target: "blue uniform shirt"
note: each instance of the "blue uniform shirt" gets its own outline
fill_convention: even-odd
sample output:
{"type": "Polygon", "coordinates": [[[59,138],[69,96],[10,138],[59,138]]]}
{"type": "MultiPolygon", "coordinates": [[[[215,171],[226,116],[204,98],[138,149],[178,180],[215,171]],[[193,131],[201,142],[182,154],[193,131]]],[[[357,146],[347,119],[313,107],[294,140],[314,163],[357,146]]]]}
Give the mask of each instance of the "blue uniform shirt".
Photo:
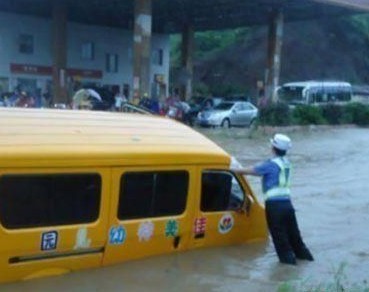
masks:
{"type": "Polygon", "coordinates": [[[256,174],[262,176],[262,189],[263,193],[265,193],[272,188],[278,186],[279,184],[279,178],[280,170],[279,166],[270,159],[269,159],[253,168],[256,174]]]}

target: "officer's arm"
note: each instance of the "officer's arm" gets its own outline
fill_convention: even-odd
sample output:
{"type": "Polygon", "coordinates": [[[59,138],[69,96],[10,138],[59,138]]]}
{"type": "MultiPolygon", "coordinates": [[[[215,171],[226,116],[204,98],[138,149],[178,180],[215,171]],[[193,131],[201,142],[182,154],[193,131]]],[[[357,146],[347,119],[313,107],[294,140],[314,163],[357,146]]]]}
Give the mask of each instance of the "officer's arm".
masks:
{"type": "Polygon", "coordinates": [[[248,167],[250,168],[241,168],[231,169],[233,172],[238,174],[245,175],[250,175],[259,176],[259,175],[255,170],[253,167],[248,167]]]}

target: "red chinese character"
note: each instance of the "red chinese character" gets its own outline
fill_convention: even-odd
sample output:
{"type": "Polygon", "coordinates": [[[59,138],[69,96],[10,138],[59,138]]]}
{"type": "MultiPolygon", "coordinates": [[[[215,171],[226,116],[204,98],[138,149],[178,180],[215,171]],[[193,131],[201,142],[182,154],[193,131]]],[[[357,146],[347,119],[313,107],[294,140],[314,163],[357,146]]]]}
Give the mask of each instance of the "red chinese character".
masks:
{"type": "Polygon", "coordinates": [[[194,232],[196,234],[204,234],[206,229],[206,217],[200,217],[202,218],[197,218],[195,219],[194,232]]]}

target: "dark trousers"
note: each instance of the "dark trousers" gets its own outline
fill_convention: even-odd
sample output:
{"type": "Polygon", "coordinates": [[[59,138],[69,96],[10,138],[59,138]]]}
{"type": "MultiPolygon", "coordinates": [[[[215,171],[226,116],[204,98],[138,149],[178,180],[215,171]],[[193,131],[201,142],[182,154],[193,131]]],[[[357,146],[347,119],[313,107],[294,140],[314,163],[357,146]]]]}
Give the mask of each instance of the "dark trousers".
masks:
{"type": "Polygon", "coordinates": [[[295,214],[295,211],[290,200],[283,200],[279,201],[267,200],[265,204],[266,217],[269,230],[271,234],[276,251],[280,261],[283,263],[296,264],[296,258],[310,260],[314,260],[310,252],[305,245],[302,239],[298,226],[295,214]]]}

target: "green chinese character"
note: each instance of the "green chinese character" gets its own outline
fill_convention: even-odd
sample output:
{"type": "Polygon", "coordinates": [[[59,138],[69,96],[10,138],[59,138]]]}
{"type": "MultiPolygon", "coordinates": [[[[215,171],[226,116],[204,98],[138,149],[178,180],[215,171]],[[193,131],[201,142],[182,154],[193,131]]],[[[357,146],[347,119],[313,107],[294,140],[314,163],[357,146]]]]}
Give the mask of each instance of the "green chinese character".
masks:
{"type": "Polygon", "coordinates": [[[178,232],[178,222],[175,220],[169,220],[166,225],[165,232],[165,236],[168,237],[173,237],[177,236],[178,232]]]}

